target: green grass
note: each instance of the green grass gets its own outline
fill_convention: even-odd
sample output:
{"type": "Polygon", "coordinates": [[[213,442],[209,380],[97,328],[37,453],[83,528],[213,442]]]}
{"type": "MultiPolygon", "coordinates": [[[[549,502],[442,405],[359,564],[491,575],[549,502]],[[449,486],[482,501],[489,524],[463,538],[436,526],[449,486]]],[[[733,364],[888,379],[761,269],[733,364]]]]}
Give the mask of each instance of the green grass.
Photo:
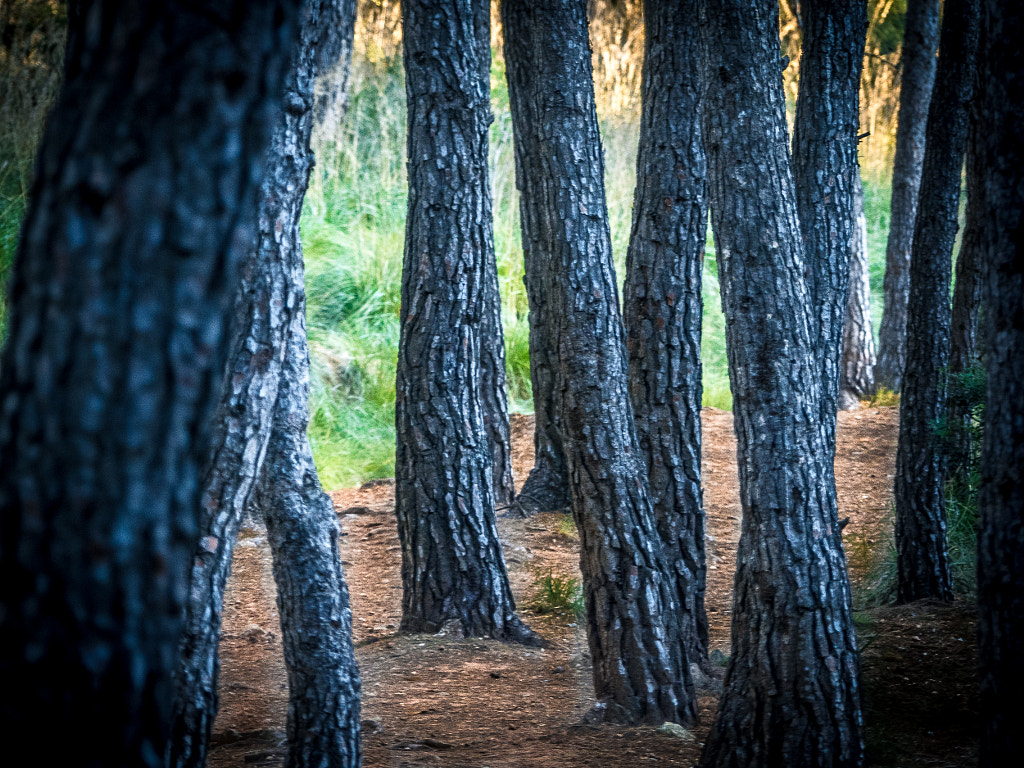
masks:
{"type": "MultiPolygon", "coordinates": [[[[394,468],[394,375],[397,356],[401,266],[406,202],[404,90],[399,62],[392,60],[357,66],[347,122],[336,135],[318,135],[318,164],[302,221],[306,257],[313,378],[311,437],[323,483],[330,488],[393,474],[394,468]]],[[[490,136],[490,158],[496,256],[502,302],[510,406],[516,412],[532,412],[528,342],[528,304],[523,281],[523,262],[508,95],[501,60],[496,57],[492,75],[492,107],[495,117],[490,136]]],[[[631,222],[638,124],[616,119],[601,122],[606,161],[606,190],[616,270],[621,284],[631,222]]],[[[725,353],[724,330],[713,252],[709,241],[705,267],[704,368],[704,404],[729,409],[731,405],[725,353]]]]}

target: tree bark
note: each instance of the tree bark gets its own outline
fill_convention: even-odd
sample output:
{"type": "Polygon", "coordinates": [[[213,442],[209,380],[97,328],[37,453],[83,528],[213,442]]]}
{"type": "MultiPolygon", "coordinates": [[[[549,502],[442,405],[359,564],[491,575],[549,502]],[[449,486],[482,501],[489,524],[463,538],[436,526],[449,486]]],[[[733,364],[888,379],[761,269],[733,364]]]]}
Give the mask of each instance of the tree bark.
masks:
{"type": "Polygon", "coordinates": [[[243,519],[252,524],[250,500],[261,470],[274,425],[279,383],[288,349],[290,329],[301,311],[301,268],[296,279],[294,261],[302,262],[298,224],[313,158],[308,146],[312,122],[310,107],[316,63],[344,30],[335,27],[338,1],[307,2],[298,43],[286,80],[285,109],[279,113],[267,157],[259,204],[259,233],[242,275],[242,285],[235,302],[231,350],[224,374],[220,406],[214,418],[212,446],[204,478],[198,546],[195,553],[176,683],[174,722],[168,766],[205,766],[212,725],[217,712],[218,649],[224,588],[229,575],[234,544],[243,519]]]}
{"type": "MultiPolygon", "coordinates": [[[[486,435],[492,457],[493,486],[494,504],[505,507],[514,503],[516,494],[511,462],[511,442],[504,335],[501,314],[501,299],[493,237],[493,224],[489,223],[485,233],[486,240],[483,251],[483,288],[480,325],[480,402],[486,435]]],[[[491,60],[490,37],[490,4],[486,2],[473,2],[475,36],[480,82],[485,84],[489,95],[491,60]]],[[[494,120],[488,101],[487,126],[494,120]]],[[[488,199],[487,208],[491,209],[489,183],[484,192],[488,199]]]]}
{"type": "Polygon", "coordinates": [[[502,12],[524,242],[528,244],[528,281],[544,279],[538,294],[544,297],[554,400],[567,464],[573,514],[581,539],[581,558],[587,627],[598,704],[593,713],[620,722],[691,722],[695,716],[693,683],[677,616],[681,608],[671,556],[660,544],[628,392],[623,328],[619,312],[603,183],[604,165],[594,102],[585,0],[537,1],[505,0],[502,12]]]}
{"type": "Polygon", "coordinates": [[[349,85],[357,8],[357,0],[330,0],[324,4],[324,18],[321,24],[321,33],[317,45],[316,63],[317,73],[314,120],[318,125],[337,126],[343,122],[347,113],[349,85]]]}
{"type": "Polygon", "coordinates": [[[337,544],[340,527],[331,501],[321,488],[308,438],[310,369],[305,323],[305,300],[302,246],[299,225],[303,200],[314,160],[310,145],[314,117],[316,62],[322,40],[329,44],[337,31],[335,0],[306,0],[299,44],[286,86],[283,123],[272,144],[261,218],[261,249],[280,264],[286,279],[285,307],[290,309],[283,366],[274,411],[274,421],[254,505],[265,521],[271,550],[289,687],[289,704],[287,720],[288,764],[291,768],[357,768],[362,760],[359,732],[361,683],[352,645],[352,617],[337,544]]]}
{"type": "Polygon", "coordinates": [[[951,259],[957,229],[961,178],[968,123],[967,109],[971,98],[978,31],[977,0],[948,0],[945,6],[937,76],[929,116],[925,156],[911,262],[907,331],[907,366],[904,374],[894,489],[898,581],[897,600],[902,603],[925,598],[953,600],[946,543],[945,478],[946,454],[936,426],[945,416],[946,375],[949,356],[951,259]]]}
{"type": "Polygon", "coordinates": [[[910,262],[922,168],[926,144],[925,132],[936,67],[935,52],[939,37],[939,0],[908,0],[902,54],[903,70],[900,83],[900,100],[893,172],[889,231],[886,250],[886,264],[883,291],[883,312],[879,330],[879,350],[875,373],[876,386],[896,391],[901,389],[906,353],[907,306],[910,288],[910,262]]]}
{"type": "Polygon", "coordinates": [[[841,361],[839,405],[840,409],[856,410],[859,400],[870,397],[875,391],[874,370],[876,360],[875,345],[871,327],[870,306],[869,256],[867,242],[867,231],[862,183],[858,174],[854,181],[854,228],[850,253],[849,288],[843,332],[843,352],[841,361]]]}
{"type": "MultiPolygon", "coordinates": [[[[289,276],[290,297],[297,309],[290,326],[287,353],[275,410],[274,428],[254,505],[263,513],[271,548],[289,689],[287,728],[288,750],[287,765],[293,768],[357,768],[361,764],[360,721],[360,679],[352,644],[352,616],[337,544],[340,528],[333,504],[320,485],[306,432],[309,419],[309,359],[305,323],[302,257],[297,215],[286,228],[293,246],[282,251],[289,276]]],[[[311,87],[305,94],[304,121],[311,122],[311,87]]],[[[308,149],[309,133],[307,125],[304,137],[305,156],[311,160],[308,149]]]]}
{"type": "Polygon", "coordinates": [[[627,255],[623,310],[627,336],[629,385],[639,446],[646,462],[652,504],[660,536],[674,565],[679,593],[680,630],[690,663],[704,664],[707,658],[708,629],[704,601],[706,568],[704,543],[705,523],[701,487],[701,339],[702,305],[701,282],[707,223],[706,168],[700,124],[699,40],[695,24],[697,0],[662,2],[647,1],[644,8],[645,36],[641,129],[631,237],[627,255]]]}
{"type": "Polygon", "coordinates": [[[297,26],[297,10],[291,2],[210,3],[200,12],[173,3],[126,4],[94,3],[77,14],[67,80],[43,141],[11,291],[11,326],[0,377],[0,582],[5,586],[0,621],[0,662],[7,693],[2,708],[4,732],[33,744],[35,760],[47,764],[162,766],[171,727],[174,673],[202,492],[197,480],[208,457],[209,432],[228,346],[226,331],[241,258],[253,243],[256,195],[271,122],[297,26]],[[52,722],[61,722],[61,738],[53,738],[52,722]]]}
{"type": "Polygon", "coordinates": [[[439,0],[410,0],[403,4],[403,38],[408,104],[409,201],[402,286],[401,329],[397,379],[396,511],[402,548],[403,610],[401,630],[427,632],[447,631],[537,644],[540,639],[517,618],[495,524],[492,460],[481,404],[481,338],[490,264],[493,259],[492,217],[487,177],[490,81],[484,80],[477,39],[478,0],[444,3],[439,0]]]}
{"type": "Polygon", "coordinates": [[[810,300],[788,146],[778,40],[778,8],[773,0],[702,0],[700,21],[707,86],[703,113],[713,228],[718,256],[736,431],[743,521],[737,557],[732,630],[732,651],[718,716],[702,756],[701,766],[859,766],[862,762],[862,732],[856,639],[852,619],[850,590],[836,513],[831,453],[822,426],[821,364],[816,359],[810,300]]]}
{"type": "MultiPolygon", "coordinates": [[[[509,94],[516,146],[516,185],[521,194],[520,212],[525,268],[524,280],[529,306],[529,352],[531,381],[535,415],[535,463],[521,489],[518,499],[521,510],[529,512],[563,509],[570,505],[567,468],[561,432],[561,418],[556,405],[557,352],[558,342],[552,329],[556,320],[551,314],[552,297],[546,294],[546,272],[555,254],[573,246],[564,242],[565,228],[554,212],[558,193],[558,181],[545,175],[546,148],[541,145],[540,127],[547,104],[537,101],[529,95],[553,64],[548,61],[558,57],[557,52],[541,49],[527,36],[521,41],[509,39],[506,12],[502,10],[507,69],[510,57],[535,56],[528,62],[515,60],[519,81],[513,87],[513,75],[507,74],[510,90],[515,86],[516,94],[509,94]]],[[[556,101],[549,108],[561,109],[569,107],[556,101]]]]}
{"type": "MultiPolygon", "coordinates": [[[[979,167],[977,152],[979,141],[976,116],[969,115],[967,147],[965,152],[966,200],[965,225],[956,262],[951,314],[949,374],[963,374],[981,363],[981,299],[983,278],[981,260],[981,189],[983,169],[979,167]]],[[[975,434],[970,405],[951,400],[947,403],[949,476],[967,479],[976,467],[979,448],[975,434]]]]}
{"type": "Polygon", "coordinates": [[[978,166],[984,174],[980,185],[981,237],[980,247],[984,278],[986,399],[981,468],[978,590],[980,679],[980,709],[983,724],[979,764],[984,768],[1012,765],[1024,749],[1024,732],[1012,714],[1024,685],[1024,533],[1024,357],[1024,279],[1021,233],[1024,222],[1024,68],[1019,43],[1024,37],[1024,9],[1019,5],[986,0],[982,5],[982,51],[979,57],[979,99],[978,166]]]}
{"type": "Polygon", "coordinates": [[[857,132],[859,117],[859,89],[867,25],[865,0],[806,0],[801,4],[803,37],[800,65],[800,81],[793,140],[793,172],[808,276],[807,285],[811,303],[810,330],[822,368],[821,426],[825,431],[827,449],[834,455],[844,324],[849,289],[850,251],[855,222],[854,199],[860,175],[857,160],[857,132]]]}

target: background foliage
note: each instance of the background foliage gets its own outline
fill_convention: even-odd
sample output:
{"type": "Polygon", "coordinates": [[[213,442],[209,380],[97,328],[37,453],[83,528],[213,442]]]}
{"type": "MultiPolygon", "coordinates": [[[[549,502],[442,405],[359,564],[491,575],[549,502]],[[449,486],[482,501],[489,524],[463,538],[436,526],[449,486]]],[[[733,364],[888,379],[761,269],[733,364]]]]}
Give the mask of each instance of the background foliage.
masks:
{"type": "MultiPolygon", "coordinates": [[[[406,201],[405,152],[405,102],[399,5],[393,0],[361,0],[358,18],[348,114],[343,124],[318,126],[315,138],[318,159],[302,222],[306,257],[313,378],[311,437],[324,486],[336,487],[394,474],[394,387],[406,201]]],[[[65,20],[62,3],[41,0],[0,0],[0,283],[4,282],[13,258],[31,176],[31,161],[48,109],[59,86],[65,20]]],[[[644,28],[638,0],[591,0],[590,7],[595,86],[606,159],[606,183],[613,247],[620,279],[629,235],[639,123],[644,28]]],[[[510,393],[513,410],[532,411],[529,375],[527,314],[507,86],[501,56],[501,29],[495,6],[492,13],[492,71],[491,181],[510,393]]],[[[872,134],[861,146],[869,227],[874,317],[877,325],[888,218],[888,174],[898,92],[899,51],[906,0],[870,0],[871,22],[862,93],[862,130],[872,134]]],[[[713,248],[710,239],[704,255],[704,404],[731,409],[721,309],[713,248]]],[[[794,107],[798,81],[799,30],[792,0],[782,0],[781,11],[783,49],[794,61],[785,74],[794,107]]],[[[5,328],[4,302],[0,301],[0,340],[5,328]]]]}

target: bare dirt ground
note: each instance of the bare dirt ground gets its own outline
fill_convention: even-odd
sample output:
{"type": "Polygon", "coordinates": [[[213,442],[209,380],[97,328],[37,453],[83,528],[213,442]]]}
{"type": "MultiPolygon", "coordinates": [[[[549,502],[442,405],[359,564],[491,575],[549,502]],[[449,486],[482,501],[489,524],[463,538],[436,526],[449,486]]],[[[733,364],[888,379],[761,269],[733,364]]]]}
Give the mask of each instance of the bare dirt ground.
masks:
{"type": "MultiPolygon", "coordinates": [[[[560,514],[548,513],[527,519],[499,518],[499,528],[513,589],[523,618],[549,642],[545,650],[525,648],[491,640],[397,634],[401,604],[400,555],[393,510],[393,486],[389,480],[331,493],[343,527],[341,551],[351,596],[357,659],[361,668],[364,766],[375,767],[511,768],[515,766],[623,768],[641,765],[693,766],[714,716],[718,698],[713,690],[704,690],[699,701],[700,720],[691,743],[648,727],[591,726],[580,722],[593,697],[587,640],[572,613],[533,612],[541,575],[578,576],[578,545],[560,514]]],[[[857,612],[856,618],[861,642],[869,764],[880,766],[969,766],[977,762],[974,605],[948,605],[918,604],[857,612]]],[[[282,765],[288,684],[282,658],[269,553],[264,535],[248,533],[239,541],[225,604],[222,644],[221,709],[215,725],[211,766],[282,765]]],[[[889,515],[897,426],[897,408],[866,408],[840,414],[836,471],[841,516],[851,518],[843,533],[856,595],[892,534],[889,515]]],[[[732,581],[740,518],[732,417],[727,411],[704,409],[704,497],[708,520],[708,604],[711,648],[728,655],[732,581]]],[[[532,417],[513,416],[514,472],[521,483],[532,463],[532,417]]]]}

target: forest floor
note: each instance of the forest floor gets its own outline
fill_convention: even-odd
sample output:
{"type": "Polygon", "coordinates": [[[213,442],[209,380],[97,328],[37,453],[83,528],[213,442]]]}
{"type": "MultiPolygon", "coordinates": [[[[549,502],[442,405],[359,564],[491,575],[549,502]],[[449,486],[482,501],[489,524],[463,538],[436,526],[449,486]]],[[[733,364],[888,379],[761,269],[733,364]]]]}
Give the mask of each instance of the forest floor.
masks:
{"type": "MultiPolygon", "coordinates": [[[[522,617],[548,641],[544,650],[473,638],[397,634],[401,604],[400,554],[391,480],[331,493],[343,527],[341,552],[351,596],[357,660],[361,669],[364,766],[372,767],[511,768],[515,766],[621,768],[643,765],[694,766],[714,717],[721,685],[716,679],[700,693],[698,724],[691,742],[650,728],[583,724],[582,717],[594,701],[586,636],[573,613],[534,612],[541,575],[578,576],[578,544],[563,514],[547,513],[525,519],[501,517],[498,524],[512,585],[522,617]]],[[[861,644],[869,764],[877,766],[974,766],[977,758],[975,606],[959,601],[951,605],[924,603],[859,611],[854,615],[861,644]]],[[[210,766],[281,765],[288,692],[266,536],[250,531],[239,540],[225,602],[221,650],[220,711],[215,727],[210,766]]],[[[861,592],[878,556],[891,540],[891,491],[899,409],[865,407],[839,415],[836,473],[841,517],[850,517],[844,536],[855,596],[861,592]]],[[[741,519],[731,413],[705,408],[703,415],[704,498],[708,519],[708,606],[711,650],[729,654],[731,591],[741,519]]],[[[532,417],[513,416],[513,451],[515,476],[521,483],[532,463],[532,417]]]]}

